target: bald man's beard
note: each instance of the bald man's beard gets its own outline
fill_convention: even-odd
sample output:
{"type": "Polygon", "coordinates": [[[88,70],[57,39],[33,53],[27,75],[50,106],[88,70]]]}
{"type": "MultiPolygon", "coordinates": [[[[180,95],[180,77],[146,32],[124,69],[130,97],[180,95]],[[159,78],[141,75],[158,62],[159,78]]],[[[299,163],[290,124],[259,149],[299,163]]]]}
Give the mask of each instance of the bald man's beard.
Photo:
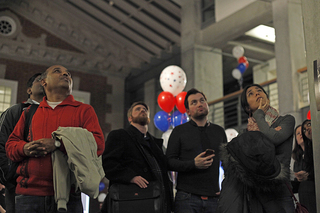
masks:
{"type": "Polygon", "coordinates": [[[148,125],[150,122],[150,118],[146,116],[145,117],[140,115],[136,116],[138,117],[133,117],[132,115],[132,123],[136,123],[143,126],[148,125]]]}

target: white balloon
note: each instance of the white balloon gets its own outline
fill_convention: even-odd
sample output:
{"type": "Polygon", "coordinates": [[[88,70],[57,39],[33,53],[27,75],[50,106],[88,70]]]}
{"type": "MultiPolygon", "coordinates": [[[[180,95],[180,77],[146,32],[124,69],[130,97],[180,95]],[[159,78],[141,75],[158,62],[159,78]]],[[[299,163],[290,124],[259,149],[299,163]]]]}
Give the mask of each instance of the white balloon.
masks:
{"type": "Polygon", "coordinates": [[[101,193],[98,197],[98,201],[101,202],[103,202],[105,199],[107,195],[105,193],[101,193]]]}
{"type": "Polygon", "coordinates": [[[160,76],[160,83],[163,90],[164,91],[172,93],[174,97],[175,96],[177,95],[181,92],[182,92],[185,87],[187,80],[185,72],[178,66],[174,65],[170,65],[163,70],[160,76]]]}
{"type": "Polygon", "coordinates": [[[235,68],[234,70],[233,68],[232,75],[233,77],[238,80],[241,79],[242,75],[239,69],[235,68]]]}
{"type": "Polygon", "coordinates": [[[238,133],[235,129],[231,128],[229,128],[225,130],[225,131],[227,138],[228,143],[229,142],[238,135],[238,133]]]}
{"type": "Polygon", "coordinates": [[[170,135],[171,135],[172,129],[169,128],[166,132],[163,133],[161,138],[163,139],[163,146],[166,150],[167,148],[167,147],[170,135]]]}
{"type": "Polygon", "coordinates": [[[232,51],[233,56],[238,59],[239,58],[243,56],[244,54],[244,48],[241,46],[235,46],[232,51]]]}

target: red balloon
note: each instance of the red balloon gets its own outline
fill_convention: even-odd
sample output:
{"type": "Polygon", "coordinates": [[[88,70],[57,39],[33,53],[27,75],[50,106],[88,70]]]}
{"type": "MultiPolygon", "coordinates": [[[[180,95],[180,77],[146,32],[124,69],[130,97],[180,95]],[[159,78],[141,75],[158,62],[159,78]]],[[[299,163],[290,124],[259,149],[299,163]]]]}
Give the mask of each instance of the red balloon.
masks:
{"type": "Polygon", "coordinates": [[[186,109],[184,103],[186,94],[188,93],[186,92],[183,92],[179,93],[176,97],[176,106],[180,113],[182,113],[182,114],[186,112],[186,109]]]}
{"type": "Polygon", "coordinates": [[[243,56],[239,58],[238,61],[239,64],[244,63],[245,63],[247,69],[249,65],[249,63],[246,57],[244,56],[243,56]]]}
{"type": "Polygon", "coordinates": [[[310,109],[307,114],[307,119],[310,120],[311,120],[311,114],[310,109]]]}
{"type": "Polygon", "coordinates": [[[164,111],[168,113],[172,111],[175,105],[175,99],[172,93],[164,91],[160,93],[158,97],[158,104],[160,108],[164,111]]]}

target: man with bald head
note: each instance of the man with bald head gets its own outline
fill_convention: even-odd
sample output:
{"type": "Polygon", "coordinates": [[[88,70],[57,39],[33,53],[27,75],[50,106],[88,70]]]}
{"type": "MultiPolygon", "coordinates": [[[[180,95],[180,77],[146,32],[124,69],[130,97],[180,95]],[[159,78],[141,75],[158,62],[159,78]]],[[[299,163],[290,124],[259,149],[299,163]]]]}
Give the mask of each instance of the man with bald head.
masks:
{"type": "MultiPolygon", "coordinates": [[[[51,155],[55,150],[59,150],[66,154],[66,148],[63,141],[52,138],[52,133],[56,131],[59,127],[80,127],[92,133],[97,146],[97,156],[101,155],[104,150],[104,137],[96,115],[94,110],[90,105],[75,101],[71,94],[72,84],[72,80],[70,72],[64,67],[60,65],[55,65],[48,68],[41,76],[41,84],[46,95],[33,116],[31,124],[29,128],[28,141],[24,141],[23,135],[25,122],[25,115],[23,114],[17,124],[13,132],[10,136],[6,144],[7,155],[12,161],[19,162],[16,192],[16,212],[22,213],[26,212],[56,212],[56,206],[54,202],[54,190],[52,160],[51,155]]],[[[69,201],[67,205],[68,212],[82,212],[81,195],[71,190],[69,201]]]]}

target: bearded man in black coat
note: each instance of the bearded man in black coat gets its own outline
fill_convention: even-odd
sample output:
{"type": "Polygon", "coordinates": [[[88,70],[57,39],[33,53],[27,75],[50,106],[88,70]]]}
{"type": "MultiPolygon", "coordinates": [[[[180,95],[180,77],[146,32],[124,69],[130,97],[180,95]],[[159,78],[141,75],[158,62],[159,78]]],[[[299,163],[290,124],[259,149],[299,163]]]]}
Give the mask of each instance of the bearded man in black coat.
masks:
{"type": "Polygon", "coordinates": [[[148,131],[148,125],[150,121],[149,114],[149,108],[144,102],[134,102],[128,111],[128,120],[131,125],[126,129],[120,129],[111,131],[107,137],[105,149],[103,156],[103,166],[106,177],[110,182],[110,187],[115,183],[132,183],[137,185],[141,188],[147,188],[149,183],[152,181],[159,181],[162,187],[165,200],[163,208],[165,213],[170,213],[171,211],[173,197],[172,192],[172,184],[168,177],[168,173],[166,159],[162,150],[163,140],[153,137],[148,131]],[[143,154],[140,147],[142,147],[143,154]]]}

